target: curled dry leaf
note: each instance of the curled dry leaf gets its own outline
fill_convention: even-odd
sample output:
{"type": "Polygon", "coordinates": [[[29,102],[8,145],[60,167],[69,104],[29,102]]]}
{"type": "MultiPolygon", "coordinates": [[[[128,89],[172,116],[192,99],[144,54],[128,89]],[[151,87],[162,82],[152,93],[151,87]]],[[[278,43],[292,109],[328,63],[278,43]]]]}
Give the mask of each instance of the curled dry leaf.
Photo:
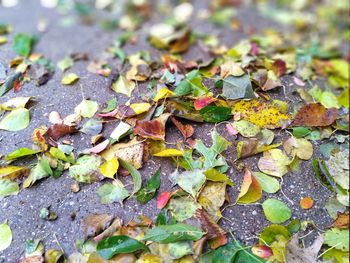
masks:
{"type": "Polygon", "coordinates": [[[332,108],[326,109],[322,104],[318,103],[310,103],[300,108],[293,120],[292,125],[295,126],[319,127],[327,126],[331,125],[336,119],[338,114],[338,110],[336,108],[332,108]]]}
{"type": "Polygon", "coordinates": [[[93,237],[105,230],[111,223],[113,218],[113,216],[106,214],[90,214],[84,218],[81,224],[81,227],[86,238],[87,237],[93,237]]]}
{"type": "Polygon", "coordinates": [[[184,137],[187,138],[192,136],[194,132],[194,129],[192,125],[188,124],[184,124],[177,120],[175,117],[171,116],[170,118],[171,120],[174,124],[179,130],[184,137]]]}
{"type": "Polygon", "coordinates": [[[60,138],[66,135],[78,132],[78,129],[74,126],[69,126],[65,124],[55,124],[51,126],[46,133],[46,135],[50,138],[55,141],[60,138]]]}
{"type": "Polygon", "coordinates": [[[324,240],[322,235],[319,235],[311,246],[306,248],[301,248],[299,245],[299,240],[298,235],[294,235],[290,242],[287,245],[286,262],[291,263],[317,263],[322,261],[319,261],[317,256],[322,245],[324,240]]]}

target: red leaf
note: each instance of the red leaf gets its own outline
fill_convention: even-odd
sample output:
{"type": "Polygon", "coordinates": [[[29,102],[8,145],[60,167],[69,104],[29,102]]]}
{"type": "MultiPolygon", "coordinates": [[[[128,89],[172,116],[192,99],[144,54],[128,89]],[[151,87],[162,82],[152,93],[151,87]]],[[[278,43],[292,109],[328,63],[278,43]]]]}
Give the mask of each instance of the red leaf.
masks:
{"type": "Polygon", "coordinates": [[[203,98],[199,98],[194,101],[194,108],[197,110],[199,110],[203,108],[211,103],[216,100],[215,98],[211,97],[201,97],[203,98]]]}
{"type": "Polygon", "coordinates": [[[268,258],[272,256],[272,251],[268,246],[264,245],[257,245],[252,247],[252,253],[257,256],[261,258],[268,258]]]}
{"type": "Polygon", "coordinates": [[[138,121],[137,120],[136,125],[134,129],[134,134],[136,134],[140,136],[145,138],[149,138],[155,140],[165,140],[165,124],[170,114],[163,114],[156,119],[147,121],[148,120],[138,121]]]}
{"type": "Polygon", "coordinates": [[[160,209],[164,208],[167,204],[170,199],[171,195],[171,193],[169,192],[164,192],[160,194],[157,200],[157,208],[160,209]]]}

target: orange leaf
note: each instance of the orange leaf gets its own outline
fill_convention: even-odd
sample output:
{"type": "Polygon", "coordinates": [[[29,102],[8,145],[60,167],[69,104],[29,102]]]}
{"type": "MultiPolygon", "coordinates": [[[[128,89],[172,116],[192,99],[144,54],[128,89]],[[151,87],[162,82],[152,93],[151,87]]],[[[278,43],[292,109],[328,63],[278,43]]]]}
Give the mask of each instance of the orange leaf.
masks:
{"type": "Polygon", "coordinates": [[[339,228],[344,229],[349,228],[349,214],[342,213],[338,212],[338,216],[334,223],[333,222],[333,226],[339,228]]]}
{"type": "Polygon", "coordinates": [[[171,116],[170,118],[171,120],[174,124],[179,130],[185,138],[191,137],[192,136],[194,132],[194,127],[189,124],[184,124],[179,121],[173,117],[171,116]]]}
{"type": "Polygon", "coordinates": [[[237,203],[241,203],[242,204],[247,203],[251,203],[255,202],[261,198],[262,196],[262,190],[258,182],[255,177],[251,174],[250,168],[246,168],[240,192],[238,196],[237,203]]]}
{"type": "Polygon", "coordinates": [[[306,209],[308,209],[312,208],[313,204],[314,204],[314,200],[310,197],[305,197],[300,200],[300,204],[301,208],[306,209]]]}

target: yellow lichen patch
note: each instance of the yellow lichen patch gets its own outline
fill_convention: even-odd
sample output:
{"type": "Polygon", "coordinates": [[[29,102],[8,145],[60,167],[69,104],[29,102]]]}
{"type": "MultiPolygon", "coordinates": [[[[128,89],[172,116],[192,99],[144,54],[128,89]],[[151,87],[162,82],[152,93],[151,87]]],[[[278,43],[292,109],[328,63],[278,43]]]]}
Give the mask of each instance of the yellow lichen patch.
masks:
{"type": "Polygon", "coordinates": [[[289,115],[284,113],[279,107],[270,103],[259,100],[241,100],[234,103],[232,107],[232,113],[238,116],[242,119],[246,120],[262,128],[267,128],[272,129],[282,127],[284,123],[290,119],[289,115]]]}

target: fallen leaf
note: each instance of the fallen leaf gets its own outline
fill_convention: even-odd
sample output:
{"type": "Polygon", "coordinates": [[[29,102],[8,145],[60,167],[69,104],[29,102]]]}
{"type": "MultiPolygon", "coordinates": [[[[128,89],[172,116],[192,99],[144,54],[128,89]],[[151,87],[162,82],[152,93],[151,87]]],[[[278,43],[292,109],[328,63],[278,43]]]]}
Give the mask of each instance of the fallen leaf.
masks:
{"type": "Polygon", "coordinates": [[[160,169],[158,169],[155,173],[146,183],[137,194],[137,199],[140,203],[145,204],[151,200],[154,196],[157,190],[160,186],[160,169]]]}
{"type": "Polygon", "coordinates": [[[97,102],[85,99],[83,99],[81,103],[77,106],[75,108],[75,113],[81,115],[82,117],[89,118],[93,117],[95,113],[96,113],[98,109],[98,105],[97,102]]]}
{"type": "Polygon", "coordinates": [[[33,155],[38,153],[42,151],[40,150],[34,150],[27,148],[20,148],[8,154],[5,158],[6,161],[11,161],[16,159],[33,155]]]}
{"type": "Polygon", "coordinates": [[[72,58],[69,56],[66,57],[58,62],[57,65],[60,70],[64,72],[65,71],[71,67],[72,67],[74,62],[72,58]]]}
{"type": "Polygon", "coordinates": [[[156,103],[157,102],[162,99],[176,95],[175,94],[175,93],[171,91],[167,88],[163,88],[159,89],[157,93],[153,99],[156,103]]]}
{"type": "Polygon", "coordinates": [[[182,151],[175,149],[166,149],[162,151],[157,153],[153,154],[153,156],[160,157],[172,157],[181,156],[183,155],[182,151]]]}
{"type": "MultiPolygon", "coordinates": [[[[196,216],[199,220],[201,224],[201,228],[206,232],[206,235],[208,239],[212,239],[224,236],[226,235],[226,233],[203,209],[197,209],[196,212],[196,216]]],[[[225,245],[227,243],[225,243],[221,245],[225,245]]]]}
{"type": "Polygon", "coordinates": [[[262,190],[259,184],[259,183],[252,174],[249,168],[246,168],[245,173],[241,187],[240,192],[237,199],[237,203],[244,204],[256,202],[258,200],[262,197],[262,190]]]}
{"type": "Polygon", "coordinates": [[[171,198],[167,206],[167,208],[171,213],[172,217],[178,222],[182,222],[194,216],[196,212],[196,210],[200,208],[201,207],[197,202],[196,204],[195,200],[187,196],[183,196],[185,197],[181,197],[171,198]]]}
{"type": "Polygon", "coordinates": [[[16,53],[21,56],[26,57],[30,56],[31,50],[35,42],[35,38],[32,36],[26,34],[20,33],[14,37],[13,47],[16,53]]]}
{"type": "Polygon", "coordinates": [[[286,250],[287,251],[286,256],[286,261],[292,263],[315,263],[322,262],[318,260],[318,256],[317,256],[322,245],[324,240],[322,235],[319,235],[311,246],[306,248],[301,248],[299,245],[299,240],[298,235],[294,235],[293,237],[287,245],[286,250]]]}
{"type": "Polygon", "coordinates": [[[302,209],[308,209],[312,208],[313,204],[314,204],[314,200],[310,197],[305,197],[300,200],[300,205],[302,209]]]}
{"type": "Polygon", "coordinates": [[[335,108],[326,109],[322,104],[318,103],[311,103],[301,107],[295,116],[294,119],[292,123],[293,126],[297,126],[318,127],[316,126],[322,127],[331,125],[336,119],[338,114],[338,110],[335,108]]]}
{"type": "Polygon", "coordinates": [[[290,119],[289,115],[283,112],[283,110],[272,103],[270,103],[260,100],[239,100],[233,104],[232,109],[232,114],[236,115],[238,113],[242,120],[246,120],[262,128],[275,129],[284,126],[286,122],[290,119]]]}
{"type": "Polygon", "coordinates": [[[255,178],[258,182],[263,191],[267,193],[275,193],[279,191],[280,187],[280,185],[277,179],[260,172],[253,172],[253,174],[255,178]]]}
{"type": "Polygon", "coordinates": [[[208,122],[213,123],[224,121],[230,119],[232,115],[231,116],[231,112],[230,108],[226,107],[218,106],[206,106],[199,111],[201,116],[202,117],[204,121],[208,122]]]}
{"type": "Polygon", "coordinates": [[[211,217],[211,218],[217,222],[222,216],[221,212],[220,210],[226,199],[226,185],[225,183],[217,182],[207,182],[201,191],[198,197],[198,202],[208,213],[211,217]]]}
{"type": "Polygon", "coordinates": [[[12,231],[10,227],[9,226],[6,221],[4,223],[0,224],[0,251],[2,251],[6,249],[11,245],[12,241],[12,231]]]}
{"type": "Polygon", "coordinates": [[[97,181],[99,181],[104,178],[100,175],[99,168],[100,167],[102,162],[101,157],[94,155],[83,155],[77,159],[76,164],[72,165],[69,169],[69,173],[70,177],[81,183],[91,183],[97,181]]]}
{"type": "Polygon", "coordinates": [[[257,136],[260,132],[260,127],[248,121],[244,120],[238,120],[240,121],[236,121],[231,124],[234,129],[240,134],[244,137],[250,138],[253,137],[257,136]]]}
{"type": "Polygon", "coordinates": [[[275,223],[282,223],[290,219],[291,215],[291,209],[284,203],[278,200],[273,198],[269,198],[262,203],[263,210],[266,217],[270,222],[275,223]]]}
{"type": "Polygon", "coordinates": [[[29,174],[29,168],[21,166],[2,166],[4,167],[0,167],[0,179],[8,179],[12,180],[26,176],[29,174]]]}
{"type": "Polygon", "coordinates": [[[113,218],[114,217],[108,214],[89,214],[83,219],[81,224],[81,228],[86,238],[89,237],[93,237],[99,234],[103,231],[111,224],[113,218]]]}
{"type": "Polygon", "coordinates": [[[292,156],[292,157],[296,156],[303,160],[308,160],[312,157],[313,151],[313,147],[311,143],[307,140],[303,138],[299,138],[291,137],[283,143],[283,147],[286,153],[292,156]]]}
{"type": "Polygon", "coordinates": [[[128,197],[129,197],[129,192],[125,189],[123,184],[119,181],[116,180],[112,182],[114,183],[107,183],[103,185],[97,190],[97,194],[100,198],[102,204],[110,204],[116,202],[120,203],[122,205],[123,200],[128,197]]]}
{"type": "Polygon", "coordinates": [[[241,99],[256,98],[256,97],[252,88],[251,82],[248,74],[247,74],[240,76],[236,76],[230,75],[223,79],[223,89],[222,96],[226,98],[227,99],[235,100],[236,99],[241,99]]]}
{"type": "Polygon", "coordinates": [[[111,224],[104,230],[100,234],[96,235],[92,235],[95,236],[93,239],[95,242],[99,242],[101,240],[113,235],[118,229],[122,227],[122,220],[118,218],[115,218],[111,224]]]}
{"type": "Polygon", "coordinates": [[[291,162],[285,154],[279,149],[272,149],[264,152],[262,157],[259,159],[258,164],[259,169],[266,174],[278,177],[281,177],[287,173],[288,173],[288,166],[291,162]]]}
{"type": "Polygon", "coordinates": [[[192,125],[188,124],[183,124],[175,118],[172,116],[170,116],[171,121],[174,123],[174,124],[179,130],[184,137],[187,138],[192,136],[194,132],[194,129],[192,125]]]}
{"type": "Polygon", "coordinates": [[[114,179],[114,176],[117,172],[119,167],[119,163],[117,158],[115,157],[107,161],[100,166],[100,171],[102,175],[108,178],[114,179]]]}
{"type": "Polygon", "coordinates": [[[13,131],[19,131],[24,129],[28,127],[30,121],[30,117],[29,110],[25,108],[19,108],[12,111],[3,118],[1,119],[0,124],[0,130],[13,131]]]}
{"type": "Polygon", "coordinates": [[[73,73],[69,73],[65,75],[64,76],[61,81],[61,84],[66,85],[71,85],[75,83],[75,82],[79,80],[79,76],[77,74],[73,73]]]}
{"type": "Polygon", "coordinates": [[[134,88],[136,86],[134,82],[121,75],[120,75],[116,82],[113,83],[111,88],[116,92],[119,93],[126,95],[128,97],[130,97],[134,88]]]}
{"type": "Polygon", "coordinates": [[[206,176],[207,180],[213,181],[216,182],[223,182],[230,186],[234,186],[234,183],[224,174],[219,172],[215,169],[213,168],[211,168],[204,172],[204,173],[206,176]]]}
{"type": "Polygon", "coordinates": [[[35,182],[47,177],[54,174],[53,173],[53,172],[48,161],[45,157],[43,157],[39,159],[38,162],[34,168],[32,168],[29,174],[29,175],[23,183],[23,188],[27,188],[33,185],[35,182]]]}
{"type": "Polygon", "coordinates": [[[157,208],[160,209],[164,208],[167,204],[170,199],[171,195],[171,193],[169,192],[163,192],[158,196],[157,203],[157,208]]]}
{"type": "Polygon", "coordinates": [[[46,135],[50,138],[51,138],[55,141],[64,136],[70,134],[78,132],[78,130],[75,126],[71,126],[64,124],[54,124],[47,130],[46,135]]]}
{"type": "Polygon", "coordinates": [[[206,178],[202,170],[196,169],[192,171],[187,171],[180,173],[172,174],[174,175],[172,179],[172,181],[179,185],[181,188],[190,194],[195,198],[196,198],[197,194],[204,184],[206,180],[206,178]]]}
{"type": "Polygon", "coordinates": [[[345,251],[343,252],[349,251],[349,229],[343,229],[334,228],[327,230],[324,234],[324,243],[331,247],[333,247],[342,251],[345,251]]]}
{"type": "Polygon", "coordinates": [[[345,229],[349,228],[349,214],[345,214],[345,213],[338,212],[337,218],[336,219],[333,224],[333,226],[341,229],[345,229]]]}
{"type": "Polygon", "coordinates": [[[19,187],[17,183],[12,181],[9,179],[0,179],[0,199],[13,195],[17,195],[19,192],[19,187]]]}
{"type": "Polygon", "coordinates": [[[120,160],[120,164],[130,173],[133,179],[133,191],[131,195],[132,196],[138,192],[141,188],[142,184],[142,180],[141,175],[138,171],[132,164],[125,160],[121,159],[118,160],[120,160]]]}
{"type": "Polygon", "coordinates": [[[216,101],[216,99],[212,97],[199,97],[201,98],[197,98],[194,102],[194,106],[195,110],[200,110],[205,107],[212,103],[212,102],[216,101]]]}
{"type": "Polygon", "coordinates": [[[148,121],[147,120],[141,121],[137,121],[136,125],[134,129],[134,134],[136,134],[140,136],[145,138],[149,138],[155,140],[165,140],[165,124],[170,114],[162,114],[162,115],[155,119],[148,121]]]}
{"type": "Polygon", "coordinates": [[[260,258],[266,259],[267,258],[271,257],[273,255],[271,250],[268,246],[264,245],[256,245],[252,247],[252,253],[260,258]]]}
{"type": "Polygon", "coordinates": [[[135,113],[135,115],[138,115],[142,113],[146,112],[151,108],[151,104],[147,103],[133,103],[129,106],[135,113]]]}

